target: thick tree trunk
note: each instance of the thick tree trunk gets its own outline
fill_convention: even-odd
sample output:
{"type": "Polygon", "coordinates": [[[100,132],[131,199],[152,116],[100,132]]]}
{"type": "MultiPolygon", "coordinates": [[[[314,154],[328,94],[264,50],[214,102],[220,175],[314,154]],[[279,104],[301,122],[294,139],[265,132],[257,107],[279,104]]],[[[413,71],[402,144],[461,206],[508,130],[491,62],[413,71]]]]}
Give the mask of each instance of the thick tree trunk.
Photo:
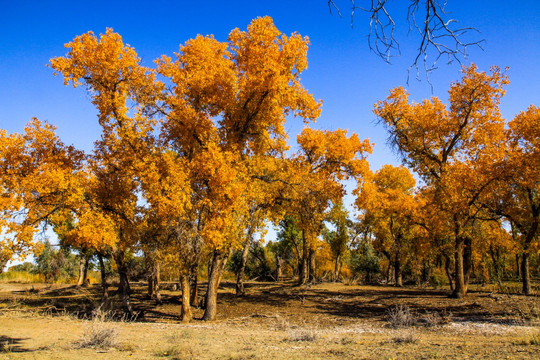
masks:
{"type": "Polygon", "coordinates": [[[102,304],[106,303],[108,299],[108,290],[107,275],[105,266],[103,256],[101,253],[97,253],[100,266],[101,279],[102,291],[102,304]]]}
{"type": "Polygon", "coordinates": [[[193,317],[191,309],[191,301],[190,297],[191,293],[191,289],[189,279],[189,275],[181,275],[180,280],[182,295],[181,322],[187,323],[191,321],[193,317]]]}
{"type": "Polygon", "coordinates": [[[79,262],[79,274],[77,283],[76,287],[80,287],[83,285],[84,281],[84,277],[85,259],[82,253],[79,262]]]}
{"type": "MultiPolygon", "coordinates": [[[[530,250],[532,242],[536,235],[538,231],[539,223],[536,219],[527,231],[525,238],[523,251],[521,265],[522,290],[525,295],[530,295],[531,293],[530,275],[529,266],[530,250]]],[[[538,219],[538,212],[540,212],[540,208],[536,208],[533,210],[537,219],[538,219]]]]}
{"type": "Polygon", "coordinates": [[[132,307],[130,300],[130,286],[128,276],[128,269],[126,264],[124,260],[124,254],[121,250],[116,254],[115,258],[117,265],[119,277],[119,284],[118,291],[120,295],[125,316],[130,320],[133,315],[132,307]]]}
{"type": "Polygon", "coordinates": [[[339,277],[339,272],[340,268],[339,265],[341,256],[339,255],[338,255],[335,260],[334,269],[333,281],[336,282],[338,281],[339,277]]]}
{"type": "Polygon", "coordinates": [[[225,254],[221,251],[215,250],[212,256],[211,263],[211,268],[208,279],[208,288],[205,299],[205,311],[202,319],[206,321],[211,321],[215,320],[217,311],[217,300],[218,290],[219,284],[221,280],[222,272],[226,263],[227,258],[227,254],[225,254]]]}
{"type": "Polygon", "coordinates": [[[516,270],[517,278],[521,279],[521,266],[520,255],[518,254],[517,253],[515,258],[516,262],[516,270]]]}
{"type": "Polygon", "coordinates": [[[190,292],[190,297],[191,305],[197,307],[198,309],[199,305],[198,282],[198,278],[199,264],[197,260],[190,268],[189,282],[191,287],[190,292]]]}
{"type": "Polygon", "coordinates": [[[154,266],[153,277],[154,277],[153,284],[153,292],[157,304],[162,304],[162,302],[160,290],[160,263],[157,261],[154,262],[154,266]]]}
{"type": "Polygon", "coordinates": [[[444,255],[445,259],[445,272],[449,282],[450,289],[453,293],[454,289],[454,281],[451,269],[451,261],[449,256],[448,255],[444,255]]]}
{"type": "Polygon", "coordinates": [[[529,258],[530,256],[528,251],[527,251],[522,254],[521,268],[522,288],[523,294],[528,295],[532,294],[531,293],[530,273],[529,270],[529,258]]]}
{"type": "Polygon", "coordinates": [[[302,233],[303,241],[302,250],[302,254],[300,266],[299,283],[299,285],[303,285],[307,283],[309,278],[308,259],[308,247],[306,239],[304,232],[302,233]]]}
{"type": "Polygon", "coordinates": [[[397,256],[394,262],[394,268],[395,286],[397,287],[401,287],[403,286],[402,273],[402,269],[400,260],[397,256]]]}
{"type": "Polygon", "coordinates": [[[88,271],[89,266],[90,256],[86,255],[84,265],[83,272],[82,285],[83,287],[87,287],[89,286],[88,271]]]}
{"type": "Polygon", "coordinates": [[[465,294],[466,294],[471,274],[473,270],[472,255],[472,240],[470,237],[466,237],[464,241],[463,260],[464,276],[465,290],[465,294]]]}
{"type": "Polygon", "coordinates": [[[244,244],[241,261],[240,268],[237,275],[236,282],[236,296],[244,296],[245,294],[244,284],[243,279],[244,279],[245,269],[247,262],[251,241],[251,236],[248,236],[248,238],[244,244]]]}
{"type": "Polygon", "coordinates": [[[453,292],[451,296],[455,298],[463,298],[466,294],[465,270],[464,257],[464,251],[465,243],[463,238],[456,238],[455,253],[455,286],[453,292]]]}
{"type": "Polygon", "coordinates": [[[154,293],[154,277],[152,273],[150,273],[149,275],[148,273],[147,290],[147,295],[150,300],[153,297],[154,293]]]}

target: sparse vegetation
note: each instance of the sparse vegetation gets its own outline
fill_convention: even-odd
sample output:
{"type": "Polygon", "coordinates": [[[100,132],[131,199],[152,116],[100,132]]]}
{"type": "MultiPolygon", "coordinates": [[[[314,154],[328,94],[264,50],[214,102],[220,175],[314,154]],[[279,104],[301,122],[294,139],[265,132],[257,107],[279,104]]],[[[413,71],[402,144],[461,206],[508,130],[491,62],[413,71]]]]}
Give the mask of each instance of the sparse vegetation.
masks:
{"type": "Polygon", "coordinates": [[[117,345],[118,331],[116,324],[113,322],[109,321],[111,317],[109,313],[97,309],[93,314],[93,319],[87,324],[81,337],[75,344],[76,347],[81,348],[89,348],[108,349],[117,345]]]}

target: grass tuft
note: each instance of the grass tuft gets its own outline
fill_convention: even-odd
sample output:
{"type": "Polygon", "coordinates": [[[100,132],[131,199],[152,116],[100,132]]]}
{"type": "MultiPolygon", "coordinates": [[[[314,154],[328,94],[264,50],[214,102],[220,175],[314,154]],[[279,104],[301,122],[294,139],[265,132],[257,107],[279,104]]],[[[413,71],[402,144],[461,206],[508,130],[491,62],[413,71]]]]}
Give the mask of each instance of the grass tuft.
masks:
{"type": "Polygon", "coordinates": [[[286,340],[292,342],[311,342],[316,341],[319,337],[319,335],[315,330],[311,329],[292,329],[288,331],[288,336],[286,340]]]}
{"type": "Polygon", "coordinates": [[[109,321],[111,318],[111,313],[96,309],[93,313],[93,318],[85,329],[81,338],[76,344],[76,348],[92,348],[107,349],[116,346],[117,344],[118,331],[115,325],[109,321]]]}
{"type": "Polygon", "coordinates": [[[411,326],[415,325],[415,320],[408,306],[400,304],[390,308],[387,313],[387,318],[390,327],[397,328],[402,328],[411,326]]]}

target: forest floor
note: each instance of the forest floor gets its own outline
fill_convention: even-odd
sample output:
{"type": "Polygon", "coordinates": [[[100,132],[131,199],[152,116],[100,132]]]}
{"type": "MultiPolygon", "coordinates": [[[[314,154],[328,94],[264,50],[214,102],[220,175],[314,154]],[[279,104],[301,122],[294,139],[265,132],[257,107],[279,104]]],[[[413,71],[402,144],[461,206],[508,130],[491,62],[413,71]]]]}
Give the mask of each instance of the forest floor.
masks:
{"type": "Polygon", "coordinates": [[[217,321],[201,322],[202,309],[194,309],[195,320],[189,324],[180,324],[179,291],[173,291],[172,284],[164,284],[162,305],[146,298],[143,284],[133,284],[133,304],[138,317],[133,321],[114,319],[113,312],[102,312],[95,318],[101,291],[98,285],[87,288],[77,288],[71,285],[0,283],[0,358],[17,359],[280,359],[434,359],[441,358],[540,359],[540,297],[496,293],[472,289],[465,299],[450,299],[448,291],[405,287],[344,285],[340,283],[325,283],[304,287],[295,286],[291,283],[247,283],[245,297],[235,297],[233,283],[226,282],[220,287],[217,321]]]}

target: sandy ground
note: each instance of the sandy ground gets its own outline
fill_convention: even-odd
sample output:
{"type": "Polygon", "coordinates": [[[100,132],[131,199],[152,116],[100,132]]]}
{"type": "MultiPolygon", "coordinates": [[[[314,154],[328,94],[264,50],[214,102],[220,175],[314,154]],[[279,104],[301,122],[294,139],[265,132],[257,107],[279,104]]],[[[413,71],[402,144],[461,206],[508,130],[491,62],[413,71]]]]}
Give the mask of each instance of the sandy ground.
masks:
{"type": "MultiPolygon", "coordinates": [[[[178,292],[164,291],[164,304],[156,307],[151,300],[145,300],[142,287],[135,287],[134,304],[141,315],[138,321],[132,322],[89,319],[88,310],[95,304],[99,289],[79,289],[67,286],[0,284],[0,358],[17,359],[272,359],[432,359],[442,358],[540,359],[540,329],[538,322],[539,298],[474,292],[463,300],[449,299],[445,291],[405,288],[350,286],[339,284],[322,284],[300,289],[289,284],[250,283],[247,297],[236,298],[226,282],[220,293],[217,321],[208,323],[197,320],[190,324],[179,324],[178,292]],[[388,319],[389,310],[397,305],[408,306],[414,319],[412,325],[394,329],[388,319]],[[82,347],[92,334],[105,334],[110,346],[82,347]],[[437,324],[426,324],[426,318],[437,313],[437,324]]],[[[201,310],[196,310],[196,316],[201,316],[201,310]]]]}

